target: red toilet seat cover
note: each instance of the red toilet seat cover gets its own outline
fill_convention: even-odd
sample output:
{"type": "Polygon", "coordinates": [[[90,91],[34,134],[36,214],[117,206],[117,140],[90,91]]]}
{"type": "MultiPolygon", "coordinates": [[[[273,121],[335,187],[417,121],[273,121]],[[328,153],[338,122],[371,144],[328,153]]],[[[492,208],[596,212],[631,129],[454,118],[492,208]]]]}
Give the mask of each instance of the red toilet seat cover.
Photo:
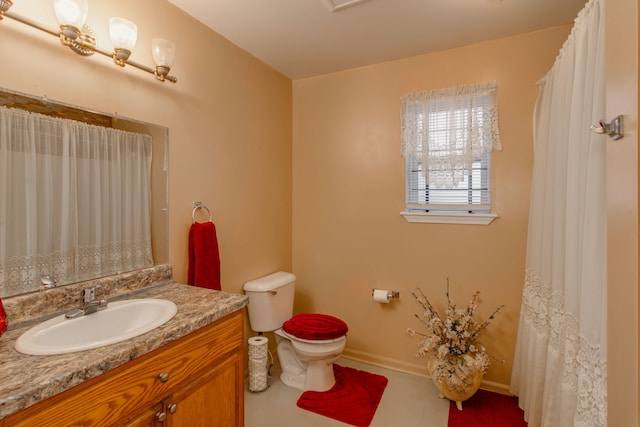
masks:
{"type": "Polygon", "coordinates": [[[302,313],[294,316],[290,319],[284,322],[282,328],[286,333],[301,339],[314,340],[326,340],[340,338],[348,333],[348,326],[344,321],[334,316],[323,314],[316,314],[302,313]]]}

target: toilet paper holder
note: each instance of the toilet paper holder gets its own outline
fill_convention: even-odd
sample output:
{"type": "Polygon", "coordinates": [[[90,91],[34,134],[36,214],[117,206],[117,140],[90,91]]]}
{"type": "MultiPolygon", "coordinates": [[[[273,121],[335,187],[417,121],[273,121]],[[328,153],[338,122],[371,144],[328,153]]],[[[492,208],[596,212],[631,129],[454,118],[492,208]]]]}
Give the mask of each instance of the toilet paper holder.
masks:
{"type": "MultiPolygon", "coordinates": [[[[388,290],[387,293],[387,298],[390,299],[395,299],[400,297],[400,292],[396,290],[388,290]]],[[[380,291],[382,289],[373,288],[372,291],[372,296],[374,296],[376,292],[376,291],[380,291]]]]}

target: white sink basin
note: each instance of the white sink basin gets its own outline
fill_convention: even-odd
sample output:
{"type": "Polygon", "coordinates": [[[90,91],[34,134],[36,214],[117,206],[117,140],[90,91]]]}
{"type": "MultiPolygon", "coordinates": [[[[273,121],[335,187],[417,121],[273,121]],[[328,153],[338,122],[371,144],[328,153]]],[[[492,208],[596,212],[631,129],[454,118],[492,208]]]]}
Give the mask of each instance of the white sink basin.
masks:
{"type": "Polygon", "coordinates": [[[27,331],[18,338],[14,348],[19,352],[32,355],[48,355],[69,353],[91,349],[122,341],[143,334],[164,324],[176,314],[177,308],[173,302],[162,299],[137,299],[109,303],[106,309],[72,319],[66,319],[64,315],[59,316],[38,324],[27,331]]]}

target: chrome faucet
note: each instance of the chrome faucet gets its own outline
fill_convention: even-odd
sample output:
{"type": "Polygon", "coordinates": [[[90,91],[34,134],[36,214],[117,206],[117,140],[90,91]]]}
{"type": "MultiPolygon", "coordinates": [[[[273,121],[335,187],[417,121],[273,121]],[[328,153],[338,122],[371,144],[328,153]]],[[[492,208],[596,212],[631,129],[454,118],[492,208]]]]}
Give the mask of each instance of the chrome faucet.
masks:
{"type": "Polygon", "coordinates": [[[50,275],[40,275],[41,290],[51,289],[56,287],[57,280],[52,276],[50,275]]]}
{"type": "Polygon", "coordinates": [[[83,289],[81,293],[80,302],[80,307],[77,309],[75,309],[68,313],[64,316],[69,319],[87,315],[106,308],[109,302],[105,299],[96,299],[97,290],[100,286],[96,286],[83,289]]]}

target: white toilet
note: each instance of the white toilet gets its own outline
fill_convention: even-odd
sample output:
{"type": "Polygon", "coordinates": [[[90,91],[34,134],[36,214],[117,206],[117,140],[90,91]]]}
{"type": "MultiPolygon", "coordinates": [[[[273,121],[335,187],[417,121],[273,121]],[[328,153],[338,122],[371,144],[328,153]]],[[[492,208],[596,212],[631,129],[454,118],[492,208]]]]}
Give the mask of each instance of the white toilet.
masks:
{"type": "Polygon", "coordinates": [[[302,390],[325,391],[330,389],[335,383],[333,364],[343,352],[346,342],[347,325],[341,320],[332,316],[320,314],[299,314],[292,317],[296,275],[285,272],[279,272],[245,283],[243,288],[249,299],[248,312],[251,329],[256,332],[261,333],[274,331],[276,339],[278,356],[282,370],[281,379],[284,384],[302,390]]]}

